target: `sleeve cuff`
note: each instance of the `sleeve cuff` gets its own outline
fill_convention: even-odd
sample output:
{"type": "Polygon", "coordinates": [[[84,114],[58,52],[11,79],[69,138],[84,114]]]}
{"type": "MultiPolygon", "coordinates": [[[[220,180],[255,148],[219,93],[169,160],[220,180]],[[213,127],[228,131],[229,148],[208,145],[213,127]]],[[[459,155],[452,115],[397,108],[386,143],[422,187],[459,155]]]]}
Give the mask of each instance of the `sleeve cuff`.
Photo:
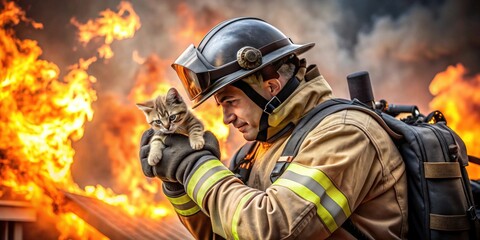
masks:
{"type": "Polygon", "coordinates": [[[201,210],[200,208],[185,192],[183,185],[177,183],[173,183],[163,182],[163,190],[165,195],[172,205],[177,214],[184,217],[187,217],[195,214],[201,210]],[[173,188],[175,189],[168,189],[173,188]]]}
{"type": "Polygon", "coordinates": [[[165,182],[163,182],[162,187],[164,194],[168,196],[166,197],[175,197],[180,195],[185,194],[185,189],[183,185],[179,183],[165,182]]]}

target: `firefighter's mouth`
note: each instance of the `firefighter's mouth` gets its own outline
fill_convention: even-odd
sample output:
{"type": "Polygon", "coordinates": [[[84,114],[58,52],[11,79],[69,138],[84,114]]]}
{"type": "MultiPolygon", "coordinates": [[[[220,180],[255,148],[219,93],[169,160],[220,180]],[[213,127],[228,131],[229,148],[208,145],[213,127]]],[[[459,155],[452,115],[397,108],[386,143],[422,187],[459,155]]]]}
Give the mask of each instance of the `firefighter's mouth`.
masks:
{"type": "Polygon", "coordinates": [[[243,133],[244,132],[245,132],[248,125],[247,123],[244,123],[240,124],[238,126],[234,126],[238,131],[243,133]]]}

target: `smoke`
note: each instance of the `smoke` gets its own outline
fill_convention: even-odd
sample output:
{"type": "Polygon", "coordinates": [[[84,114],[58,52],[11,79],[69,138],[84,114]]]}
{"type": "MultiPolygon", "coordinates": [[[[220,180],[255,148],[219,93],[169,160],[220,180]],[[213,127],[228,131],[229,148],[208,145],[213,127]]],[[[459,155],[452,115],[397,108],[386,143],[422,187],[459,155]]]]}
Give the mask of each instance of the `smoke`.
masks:
{"type": "Polygon", "coordinates": [[[443,70],[449,65],[453,65],[460,62],[465,64],[468,68],[475,72],[480,70],[478,66],[479,36],[476,32],[480,31],[480,26],[473,15],[468,16],[467,11],[470,6],[460,1],[447,1],[442,4],[428,8],[419,4],[415,5],[396,18],[389,16],[379,17],[374,23],[371,31],[361,32],[358,36],[358,42],[354,48],[356,66],[370,71],[373,78],[373,83],[380,95],[397,102],[405,101],[411,104],[417,104],[424,110],[429,110],[424,106],[432,99],[427,90],[430,82],[436,73],[443,70]]]}
{"type": "MultiPolygon", "coordinates": [[[[276,26],[296,43],[316,42],[316,46],[304,55],[310,64],[316,64],[333,88],[338,97],[349,98],[345,77],[354,71],[367,70],[370,74],[376,99],[384,99],[395,104],[417,104],[422,112],[428,111],[428,103],[432,98],[427,87],[436,74],[451,65],[463,63],[472,75],[480,72],[480,16],[480,3],[474,0],[392,1],[367,1],[301,0],[259,1],[249,0],[239,1],[217,0],[199,1],[193,0],[171,1],[145,0],[132,2],[133,8],[140,17],[142,26],[134,38],[115,42],[112,46],[115,56],[108,61],[100,61],[92,65],[91,73],[99,80],[95,87],[99,98],[94,119],[86,129],[86,136],[76,144],[82,160],[86,165],[96,166],[103,171],[92,172],[90,179],[83,182],[92,182],[109,169],[108,165],[92,161],[108,155],[97,143],[103,136],[99,131],[87,132],[101,124],[108,108],[102,100],[112,101],[110,96],[118,96],[120,103],[129,104],[127,97],[135,83],[135,76],[141,65],[132,60],[132,53],[136,50],[141,57],[156,55],[162,59],[172,61],[191,43],[198,44],[199,39],[178,39],[175,34],[188,26],[189,21],[193,20],[198,31],[204,34],[217,23],[230,18],[244,16],[259,17],[276,26]]],[[[20,36],[38,40],[44,51],[43,57],[58,64],[61,69],[74,63],[74,59],[91,53],[95,42],[83,47],[75,38],[75,27],[69,23],[73,16],[80,22],[97,17],[99,12],[109,8],[114,10],[120,1],[71,0],[65,1],[44,0],[40,1],[19,1],[29,17],[44,24],[44,30],[20,29],[20,36]]],[[[164,76],[171,80],[177,79],[174,73],[167,65],[164,76]]]]}
{"type": "MultiPolygon", "coordinates": [[[[313,63],[319,65],[321,72],[325,75],[340,97],[348,97],[345,76],[353,71],[366,70],[370,72],[376,95],[398,101],[410,99],[424,106],[430,97],[426,87],[436,73],[450,65],[462,62],[473,72],[479,71],[479,16],[480,4],[474,0],[416,1],[330,1],[315,1],[311,0],[295,1],[282,0],[278,1],[233,1],[220,0],[198,1],[189,0],[180,2],[147,0],[131,2],[141,19],[142,26],[134,38],[115,43],[113,47],[116,57],[106,62],[93,64],[93,71],[100,80],[97,88],[101,91],[114,91],[126,95],[132,86],[132,79],[139,65],[132,61],[132,51],[137,50],[141,57],[156,53],[162,58],[175,59],[189,43],[198,44],[198,39],[173,39],[174,33],[186,27],[186,21],[192,18],[198,31],[204,32],[222,20],[242,16],[251,16],[265,19],[286,33],[296,43],[315,42],[317,46],[305,55],[313,63]]],[[[45,57],[66,66],[72,64],[70,59],[73,48],[80,56],[88,51],[75,40],[75,28],[68,22],[73,16],[81,22],[96,17],[99,12],[107,8],[115,9],[120,1],[69,1],[47,0],[45,1],[19,1],[27,10],[28,15],[45,25],[45,31],[35,31],[35,38],[45,46],[45,57]]],[[[171,77],[176,78],[171,70],[171,77]]],[[[32,35],[30,29],[27,34],[32,35]]]]}

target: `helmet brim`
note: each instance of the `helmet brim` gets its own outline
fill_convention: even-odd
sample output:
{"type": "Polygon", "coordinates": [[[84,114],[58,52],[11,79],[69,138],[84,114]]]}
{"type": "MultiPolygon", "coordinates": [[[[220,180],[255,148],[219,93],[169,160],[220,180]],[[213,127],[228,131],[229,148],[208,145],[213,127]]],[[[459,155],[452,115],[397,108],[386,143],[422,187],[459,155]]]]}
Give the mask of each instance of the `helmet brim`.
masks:
{"type": "Polygon", "coordinates": [[[311,49],[316,43],[309,43],[301,45],[297,44],[290,44],[284,47],[278,49],[262,57],[262,64],[257,67],[258,68],[248,70],[244,69],[239,70],[221,78],[216,80],[213,84],[195,98],[193,100],[194,104],[192,108],[196,108],[224,87],[244,78],[262,69],[268,65],[277,61],[288,55],[292,54],[299,55],[311,49]]]}

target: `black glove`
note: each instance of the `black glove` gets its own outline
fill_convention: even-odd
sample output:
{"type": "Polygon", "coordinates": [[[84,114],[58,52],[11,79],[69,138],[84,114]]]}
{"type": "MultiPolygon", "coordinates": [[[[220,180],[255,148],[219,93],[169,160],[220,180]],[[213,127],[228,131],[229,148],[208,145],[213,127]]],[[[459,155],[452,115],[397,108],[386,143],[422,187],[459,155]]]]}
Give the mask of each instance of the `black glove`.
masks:
{"type": "MultiPolygon", "coordinates": [[[[151,138],[154,134],[154,130],[153,129],[149,129],[143,133],[141,138],[140,145],[139,158],[140,156],[141,165],[144,175],[151,178],[155,177],[152,166],[148,164],[148,157],[150,150],[150,142],[151,138]]],[[[164,191],[168,191],[171,193],[184,192],[184,188],[181,184],[174,182],[163,182],[164,187],[164,191]]]]}
{"type": "Polygon", "coordinates": [[[204,135],[205,145],[202,150],[193,150],[190,145],[188,137],[178,134],[173,134],[168,136],[165,141],[166,148],[163,151],[163,156],[161,161],[157,165],[153,166],[158,177],[165,182],[178,182],[183,184],[186,178],[198,159],[204,156],[211,156],[209,157],[220,159],[220,153],[218,141],[214,135],[207,130],[204,135]]]}
{"type": "Polygon", "coordinates": [[[139,157],[141,162],[141,165],[144,175],[148,177],[155,177],[152,166],[151,167],[148,163],[148,157],[150,150],[150,141],[151,137],[155,134],[153,129],[149,129],[143,133],[141,138],[140,145],[139,157]]]}

